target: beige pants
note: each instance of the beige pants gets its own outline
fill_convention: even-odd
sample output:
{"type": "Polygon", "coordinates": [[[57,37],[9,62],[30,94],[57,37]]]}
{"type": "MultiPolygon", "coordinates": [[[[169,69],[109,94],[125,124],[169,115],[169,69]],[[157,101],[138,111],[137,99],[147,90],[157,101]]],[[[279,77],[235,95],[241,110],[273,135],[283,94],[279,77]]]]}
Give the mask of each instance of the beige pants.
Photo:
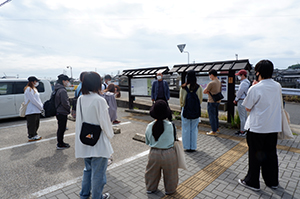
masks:
{"type": "Polygon", "coordinates": [[[178,185],[178,166],[176,153],[173,147],[172,148],[166,149],[161,149],[151,148],[148,158],[148,163],[146,167],[145,178],[146,185],[147,191],[155,191],[158,189],[158,185],[161,177],[161,169],[163,172],[164,185],[166,194],[170,194],[175,192],[178,185]]]}

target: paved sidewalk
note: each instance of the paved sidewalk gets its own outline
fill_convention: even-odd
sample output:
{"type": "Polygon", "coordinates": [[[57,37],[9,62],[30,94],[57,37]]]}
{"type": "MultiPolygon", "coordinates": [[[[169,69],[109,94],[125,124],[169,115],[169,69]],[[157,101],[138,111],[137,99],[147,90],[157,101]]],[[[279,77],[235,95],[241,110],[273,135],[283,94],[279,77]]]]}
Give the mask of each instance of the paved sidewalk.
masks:
{"type": "MultiPolygon", "coordinates": [[[[300,162],[300,136],[295,136],[296,140],[282,141],[278,141],[278,150],[280,185],[278,189],[274,190],[266,187],[261,177],[261,190],[257,192],[247,189],[237,183],[237,179],[245,177],[248,165],[247,150],[247,146],[245,142],[245,138],[234,136],[235,129],[221,128],[221,132],[217,137],[204,135],[210,129],[208,125],[200,124],[198,138],[198,147],[196,152],[192,153],[186,153],[186,157],[188,170],[179,169],[179,186],[176,194],[165,197],[163,183],[161,180],[159,187],[159,191],[153,194],[146,194],[144,178],[144,174],[147,161],[147,151],[132,159],[127,159],[121,163],[114,163],[108,168],[107,175],[107,184],[104,189],[104,192],[109,192],[112,199],[134,198],[139,199],[174,198],[226,198],[230,199],[237,198],[296,198],[300,199],[300,162]]],[[[79,198],[79,194],[81,186],[81,180],[80,178],[75,181],[65,185],[64,187],[57,186],[57,190],[45,195],[34,196],[41,199],[63,199],[68,198],[72,199],[79,198]]]]}

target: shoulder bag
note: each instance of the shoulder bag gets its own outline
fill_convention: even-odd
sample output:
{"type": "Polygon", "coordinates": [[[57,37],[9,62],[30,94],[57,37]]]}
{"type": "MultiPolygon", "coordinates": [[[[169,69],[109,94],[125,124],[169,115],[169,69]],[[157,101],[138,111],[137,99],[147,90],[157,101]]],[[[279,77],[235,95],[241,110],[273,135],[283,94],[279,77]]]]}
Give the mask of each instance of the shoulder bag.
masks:
{"type": "Polygon", "coordinates": [[[214,95],[211,94],[211,92],[209,92],[212,97],[215,103],[216,102],[222,100],[224,97],[221,92],[218,93],[214,95]]]}
{"type": "Polygon", "coordinates": [[[290,121],[289,119],[289,115],[287,111],[284,110],[283,106],[282,97],[282,93],[281,95],[281,108],[282,124],[282,131],[278,133],[278,139],[283,139],[281,140],[290,139],[294,139],[294,136],[289,125],[290,121]]]}
{"type": "Polygon", "coordinates": [[[186,159],[185,160],[185,155],[182,143],[182,141],[178,140],[176,137],[176,129],[174,123],[171,124],[173,124],[174,134],[174,148],[176,153],[178,164],[178,168],[181,168],[187,170],[186,159]]]}
{"type": "Polygon", "coordinates": [[[25,117],[27,107],[30,101],[29,99],[28,101],[25,105],[25,101],[24,103],[23,101],[19,109],[19,116],[21,117],[25,117]]]}
{"type": "MultiPolygon", "coordinates": [[[[83,122],[82,125],[80,133],[80,140],[83,144],[91,146],[94,146],[98,141],[100,137],[102,130],[100,126],[101,125],[96,125],[85,122],[83,122]]],[[[83,121],[82,107],[81,100],[80,101],[80,108],[82,120],[83,121]]]]}

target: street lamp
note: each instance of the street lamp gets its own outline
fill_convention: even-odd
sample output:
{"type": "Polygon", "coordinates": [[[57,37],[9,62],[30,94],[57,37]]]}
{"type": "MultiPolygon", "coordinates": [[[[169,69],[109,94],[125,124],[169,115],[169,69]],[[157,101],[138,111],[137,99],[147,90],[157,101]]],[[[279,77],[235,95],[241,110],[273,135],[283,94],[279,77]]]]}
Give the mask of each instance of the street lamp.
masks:
{"type": "Polygon", "coordinates": [[[72,67],[71,66],[67,66],[67,68],[70,68],[71,76],[71,80],[73,80],[72,69],[72,67]]]}
{"type": "Polygon", "coordinates": [[[188,65],[189,63],[189,52],[188,51],[184,51],[184,49],[186,45],[187,44],[181,44],[177,45],[177,46],[181,53],[183,52],[188,54],[188,65]]]}

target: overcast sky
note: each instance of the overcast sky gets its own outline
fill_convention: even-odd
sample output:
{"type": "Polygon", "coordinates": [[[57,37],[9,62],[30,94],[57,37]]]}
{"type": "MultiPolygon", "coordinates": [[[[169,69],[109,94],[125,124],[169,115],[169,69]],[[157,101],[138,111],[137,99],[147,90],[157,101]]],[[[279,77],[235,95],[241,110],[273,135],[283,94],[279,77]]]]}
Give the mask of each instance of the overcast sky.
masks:
{"type": "MultiPolygon", "coordinates": [[[[177,47],[178,44],[187,44],[185,49],[190,55],[190,62],[207,62],[229,60],[234,60],[237,53],[239,59],[249,59],[251,64],[255,64],[262,59],[269,59],[274,63],[276,68],[286,68],[291,65],[300,63],[300,0],[252,0],[248,1],[236,0],[136,0],[112,0],[108,1],[90,0],[81,1],[77,0],[13,0],[0,7],[0,77],[5,75],[26,78],[31,75],[55,79],[60,74],[64,72],[71,77],[70,69],[66,66],[72,66],[73,77],[78,77],[81,71],[97,71],[101,75],[121,72],[125,69],[140,68],[160,66],[167,66],[171,69],[174,65],[188,63],[188,53],[180,53],[177,47]]],[[[1,4],[6,0],[0,0],[1,4]]]]}

